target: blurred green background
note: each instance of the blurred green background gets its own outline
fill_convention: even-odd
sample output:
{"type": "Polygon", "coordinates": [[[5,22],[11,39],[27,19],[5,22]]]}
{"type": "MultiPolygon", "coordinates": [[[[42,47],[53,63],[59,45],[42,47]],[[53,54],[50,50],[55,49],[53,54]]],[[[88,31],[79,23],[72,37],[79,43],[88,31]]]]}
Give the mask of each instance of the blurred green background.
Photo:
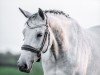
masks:
{"type": "Polygon", "coordinates": [[[8,52],[4,54],[2,53],[0,53],[0,75],[43,75],[43,72],[41,62],[36,62],[33,66],[33,68],[30,73],[24,73],[19,71],[17,67],[17,61],[19,57],[19,55],[14,55],[9,52],[8,52]]]}

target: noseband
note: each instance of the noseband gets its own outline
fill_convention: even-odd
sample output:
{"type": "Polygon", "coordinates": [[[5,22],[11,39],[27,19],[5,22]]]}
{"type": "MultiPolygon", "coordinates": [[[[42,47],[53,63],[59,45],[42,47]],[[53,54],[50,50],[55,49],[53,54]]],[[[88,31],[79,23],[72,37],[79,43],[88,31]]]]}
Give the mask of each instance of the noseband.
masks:
{"type": "Polygon", "coordinates": [[[45,53],[48,49],[48,48],[50,41],[50,33],[48,29],[48,26],[47,21],[46,19],[46,24],[44,25],[39,26],[35,27],[31,27],[27,24],[30,29],[34,29],[42,26],[46,26],[46,27],[44,35],[41,45],[42,46],[38,49],[33,47],[29,45],[22,45],[21,49],[23,50],[30,51],[37,54],[38,58],[39,58],[38,63],[40,61],[41,57],[41,52],[45,53]],[[45,44],[47,39],[48,39],[48,44],[46,50],[44,52],[43,49],[45,44]]]}

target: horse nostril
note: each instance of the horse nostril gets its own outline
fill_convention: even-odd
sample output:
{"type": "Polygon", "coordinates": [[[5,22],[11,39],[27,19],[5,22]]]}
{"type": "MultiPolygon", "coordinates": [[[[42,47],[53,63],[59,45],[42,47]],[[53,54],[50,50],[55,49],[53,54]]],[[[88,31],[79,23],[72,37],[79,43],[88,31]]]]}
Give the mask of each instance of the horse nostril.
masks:
{"type": "Polygon", "coordinates": [[[19,64],[17,65],[19,68],[19,70],[27,70],[27,64],[19,64]]]}
{"type": "Polygon", "coordinates": [[[25,64],[24,63],[24,68],[27,69],[27,65],[25,64]]]}

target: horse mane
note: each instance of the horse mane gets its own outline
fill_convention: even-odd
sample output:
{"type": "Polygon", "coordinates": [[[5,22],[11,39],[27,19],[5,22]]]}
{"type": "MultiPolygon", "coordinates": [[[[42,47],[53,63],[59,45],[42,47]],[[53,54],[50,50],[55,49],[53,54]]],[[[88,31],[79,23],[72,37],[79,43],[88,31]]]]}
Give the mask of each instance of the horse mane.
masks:
{"type": "Polygon", "coordinates": [[[46,10],[43,12],[47,13],[51,13],[61,15],[65,15],[63,16],[69,17],[69,14],[65,14],[63,11],[57,10],[46,10]]]}
{"type": "MultiPolygon", "coordinates": [[[[65,50],[64,47],[65,46],[65,40],[64,39],[66,38],[64,36],[65,34],[64,31],[63,31],[64,29],[63,29],[64,27],[61,27],[59,25],[54,25],[54,24],[52,25],[52,23],[49,23],[50,24],[50,27],[54,35],[56,41],[58,46],[58,48],[57,48],[58,50],[56,50],[54,49],[53,53],[54,52],[54,56],[56,58],[56,57],[59,54],[63,56],[63,50],[65,50]],[[57,52],[55,53],[55,52],[57,52]],[[56,53],[57,53],[57,54],[56,53]]],[[[68,14],[67,15],[63,11],[59,11],[59,10],[46,10],[44,11],[45,13],[48,14],[48,13],[52,15],[54,14],[56,18],[56,16],[62,16],[62,17],[65,17],[65,20],[67,20],[67,18],[69,18],[69,15],[68,14]]],[[[54,48],[54,45],[53,44],[51,48],[53,47],[54,48]]],[[[56,45],[55,47],[57,47],[56,45]]],[[[60,17],[61,20],[61,17],[60,17]]],[[[68,45],[68,42],[67,42],[68,45]]],[[[47,15],[47,16],[49,16],[47,15]]],[[[65,25],[65,24],[64,24],[65,25]]],[[[66,39],[67,39],[67,38],[66,39]]],[[[53,50],[53,49],[52,50],[53,50]]]]}

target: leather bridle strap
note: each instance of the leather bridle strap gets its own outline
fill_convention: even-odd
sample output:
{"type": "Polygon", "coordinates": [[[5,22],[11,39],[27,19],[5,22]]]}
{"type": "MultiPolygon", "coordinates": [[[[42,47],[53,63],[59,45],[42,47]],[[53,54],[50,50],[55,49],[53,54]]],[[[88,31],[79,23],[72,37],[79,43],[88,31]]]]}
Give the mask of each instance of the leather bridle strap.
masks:
{"type": "MultiPolygon", "coordinates": [[[[48,27],[46,27],[45,33],[44,33],[44,38],[42,42],[42,43],[40,48],[40,51],[42,51],[44,53],[47,51],[48,48],[48,46],[47,47],[45,51],[42,51],[45,44],[46,43],[47,37],[50,37],[48,36],[49,35],[48,27]]],[[[48,39],[48,43],[50,39],[48,39]]],[[[48,44],[48,45],[50,45],[48,44]]]]}
{"type": "Polygon", "coordinates": [[[24,50],[30,51],[35,53],[39,53],[40,51],[33,47],[29,45],[22,45],[21,49],[24,50]]]}

